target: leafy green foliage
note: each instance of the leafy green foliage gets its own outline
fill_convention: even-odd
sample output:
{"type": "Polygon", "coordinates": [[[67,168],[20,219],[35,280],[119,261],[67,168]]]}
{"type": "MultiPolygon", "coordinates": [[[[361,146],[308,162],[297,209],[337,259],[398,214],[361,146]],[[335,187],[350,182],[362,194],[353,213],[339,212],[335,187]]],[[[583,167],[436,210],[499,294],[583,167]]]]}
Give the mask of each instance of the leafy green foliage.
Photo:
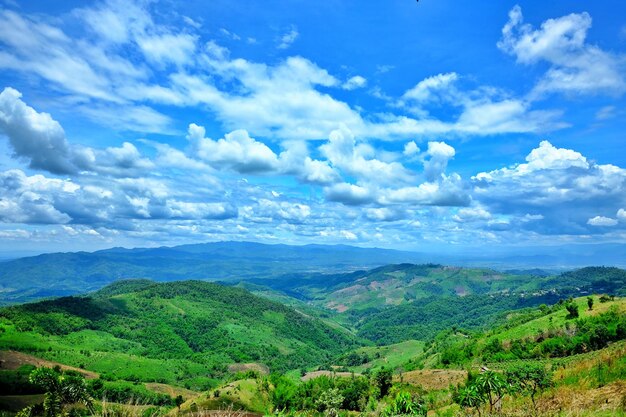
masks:
{"type": "Polygon", "coordinates": [[[410,416],[421,416],[425,417],[427,414],[427,408],[422,398],[418,397],[413,397],[407,392],[399,392],[393,400],[391,404],[382,411],[381,417],[410,416]]]}
{"type": "Polygon", "coordinates": [[[536,396],[546,389],[552,386],[552,375],[543,364],[526,362],[521,364],[515,365],[506,370],[506,377],[508,384],[512,387],[513,391],[523,394],[530,395],[535,413],[537,409],[536,404],[536,396]]]}
{"type": "MultiPolygon", "coordinates": [[[[92,401],[84,379],[79,373],[68,371],[62,373],[59,369],[45,368],[39,368],[32,371],[29,377],[31,383],[42,388],[45,392],[45,397],[43,405],[43,409],[45,417],[54,417],[64,415],[67,406],[78,403],[82,403],[90,408],[92,401]]],[[[26,411],[29,413],[33,410],[26,411]]]]}

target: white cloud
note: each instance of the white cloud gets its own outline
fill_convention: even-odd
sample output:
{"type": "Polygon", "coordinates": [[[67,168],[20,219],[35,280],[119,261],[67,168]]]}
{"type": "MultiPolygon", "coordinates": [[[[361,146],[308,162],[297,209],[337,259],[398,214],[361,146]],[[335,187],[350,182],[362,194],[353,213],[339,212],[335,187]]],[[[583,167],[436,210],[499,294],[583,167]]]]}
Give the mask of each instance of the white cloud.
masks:
{"type": "Polygon", "coordinates": [[[460,223],[480,221],[487,220],[491,219],[492,215],[488,211],[483,208],[479,207],[470,207],[464,208],[458,210],[457,214],[453,216],[453,220],[460,223]]]}
{"type": "Polygon", "coordinates": [[[310,157],[306,142],[302,141],[292,141],[282,144],[287,148],[279,155],[280,165],[280,172],[285,174],[294,175],[302,182],[322,185],[326,185],[334,183],[340,179],[340,175],[325,161],[315,160],[310,157]]]}
{"type": "Polygon", "coordinates": [[[412,101],[420,105],[435,101],[439,101],[442,95],[446,95],[460,77],[455,72],[451,73],[440,74],[426,78],[404,93],[401,100],[408,101],[412,101]]]}
{"type": "Polygon", "coordinates": [[[365,209],[365,217],[370,220],[378,222],[391,222],[405,219],[407,217],[407,213],[405,211],[386,207],[380,208],[371,208],[365,209]]]}
{"type": "Polygon", "coordinates": [[[605,106],[600,109],[597,111],[595,116],[596,120],[607,120],[612,118],[616,116],[616,107],[612,105],[608,105],[610,106],[605,106]]]}
{"type": "Polygon", "coordinates": [[[617,212],[617,214],[616,215],[618,220],[622,221],[626,221],[626,210],[622,208],[620,208],[617,212]]]}
{"type": "Polygon", "coordinates": [[[361,205],[370,203],[374,201],[375,197],[374,193],[370,190],[368,188],[352,184],[345,183],[341,183],[325,188],[324,191],[325,196],[328,201],[340,202],[347,205],[361,205]]]}
{"type": "Polygon", "coordinates": [[[65,137],[65,133],[60,124],[47,113],[38,113],[33,108],[26,105],[21,99],[21,93],[7,86],[0,94],[0,132],[7,136],[16,155],[29,160],[30,167],[37,169],[42,169],[59,174],[67,174],[77,171],[70,161],[70,149],[65,137]]]}
{"type": "Polygon", "coordinates": [[[328,160],[332,165],[346,173],[359,179],[378,184],[398,183],[410,180],[412,177],[411,173],[401,164],[397,162],[386,162],[370,157],[375,153],[373,148],[364,143],[359,144],[351,130],[345,126],[342,126],[338,129],[334,130],[330,133],[328,142],[320,146],[320,151],[328,160]]]}
{"type": "Polygon", "coordinates": [[[259,199],[256,206],[252,206],[252,212],[253,214],[251,218],[254,221],[262,221],[265,219],[270,222],[274,220],[286,221],[287,223],[300,224],[306,221],[311,215],[311,209],[309,205],[301,203],[293,203],[285,201],[277,202],[266,199],[259,199]]]}
{"type": "Polygon", "coordinates": [[[586,42],[587,31],[591,28],[592,18],[585,12],[578,14],[574,13],[555,19],[549,19],[543,22],[540,29],[534,29],[530,24],[524,24],[520,6],[515,6],[509,13],[509,20],[502,30],[502,39],[497,43],[500,49],[516,57],[518,63],[531,64],[541,61],[547,62],[551,66],[535,87],[533,94],[538,95],[553,92],[559,92],[569,94],[593,94],[597,93],[620,94],[626,91],[626,81],[624,77],[624,59],[614,55],[586,42]]]}
{"type": "Polygon", "coordinates": [[[403,154],[404,155],[408,157],[411,157],[420,153],[420,149],[415,142],[416,141],[411,141],[406,143],[404,147],[403,154]]]}
{"type": "Polygon", "coordinates": [[[603,223],[602,216],[597,216],[598,205],[617,211],[626,204],[626,170],[610,164],[601,165],[589,160],[579,152],[569,149],[555,147],[547,141],[543,141],[538,147],[532,150],[526,158],[526,163],[478,174],[472,178],[474,185],[473,198],[493,212],[523,216],[528,213],[534,213],[544,217],[525,224],[544,233],[570,233],[579,234],[589,232],[586,226],[603,223]]]}
{"type": "Polygon", "coordinates": [[[261,142],[259,142],[249,136],[246,130],[237,130],[227,134],[223,138],[216,141],[205,137],[205,128],[192,123],[189,127],[188,138],[194,147],[196,153],[199,158],[206,161],[217,168],[227,167],[241,173],[259,173],[275,171],[278,167],[279,163],[277,156],[271,149],[261,142]]]}
{"type": "Polygon", "coordinates": [[[425,176],[428,181],[435,181],[445,172],[449,160],[455,156],[455,149],[444,142],[428,142],[428,147],[426,154],[431,158],[424,160],[424,172],[425,176]]]}
{"type": "Polygon", "coordinates": [[[183,65],[191,63],[196,46],[197,37],[186,34],[162,34],[164,35],[146,36],[137,38],[137,43],[147,58],[158,63],[173,63],[179,65],[183,65]]]}
{"type": "Polygon", "coordinates": [[[607,227],[608,227],[617,225],[618,221],[615,219],[609,218],[602,216],[596,216],[592,218],[590,218],[586,223],[592,226],[607,227]]]}
{"type": "Polygon", "coordinates": [[[278,49],[286,49],[290,47],[296,40],[299,36],[299,33],[296,27],[292,25],[292,28],[286,33],[281,36],[280,39],[278,46],[277,45],[278,49]]]}
{"type": "Polygon", "coordinates": [[[364,77],[357,75],[356,75],[347,80],[342,86],[343,89],[349,90],[353,90],[365,87],[367,83],[367,81],[364,77]]]}
{"type": "Polygon", "coordinates": [[[457,174],[452,174],[448,176],[441,176],[437,182],[425,182],[417,186],[410,186],[393,189],[389,189],[382,193],[379,200],[381,204],[395,204],[400,203],[414,205],[455,206],[465,206],[469,204],[470,198],[466,190],[461,177],[457,174]]]}

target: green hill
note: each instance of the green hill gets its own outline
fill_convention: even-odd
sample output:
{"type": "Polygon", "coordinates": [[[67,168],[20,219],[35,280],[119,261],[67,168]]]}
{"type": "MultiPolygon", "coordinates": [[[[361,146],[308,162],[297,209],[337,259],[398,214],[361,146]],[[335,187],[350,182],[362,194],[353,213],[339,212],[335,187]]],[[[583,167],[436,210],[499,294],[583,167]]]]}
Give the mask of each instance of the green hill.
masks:
{"type": "Polygon", "coordinates": [[[234,363],[260,362],[280,371],[319,364],[358,344],[353,336],[337,326],[331,327],[321,321],[278,303],[253,295],[244,289],[197,281],[187,281],[171,283],[152,283],[148,281],[131,281],[117,283],[89,296],[64,298],[3,308],[0,312],[0,349],[11,349],[36,353],[44,358],[102,373],[107,377],[194,385],[194,378],[216,378],[224,374],[228,365],[234,363]]]}

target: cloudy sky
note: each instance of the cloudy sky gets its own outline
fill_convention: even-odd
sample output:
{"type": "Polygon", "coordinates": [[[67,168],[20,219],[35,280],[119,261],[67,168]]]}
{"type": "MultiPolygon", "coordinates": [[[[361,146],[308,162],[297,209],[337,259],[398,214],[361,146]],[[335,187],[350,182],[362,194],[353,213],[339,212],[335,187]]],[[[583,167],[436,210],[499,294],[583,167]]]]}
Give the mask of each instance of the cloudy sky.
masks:
{"type": "Polygon", "coordinates": [[[207,1],[0,1],[0,252],[86,250],[117,246],[151,246],[223,240],[248,240],[272,243],[338,243],[406,249],[460,252],[465,250],[626,241],[626,8],[622,0],[588,1],[465,2],[442,0],[207,1]]]}

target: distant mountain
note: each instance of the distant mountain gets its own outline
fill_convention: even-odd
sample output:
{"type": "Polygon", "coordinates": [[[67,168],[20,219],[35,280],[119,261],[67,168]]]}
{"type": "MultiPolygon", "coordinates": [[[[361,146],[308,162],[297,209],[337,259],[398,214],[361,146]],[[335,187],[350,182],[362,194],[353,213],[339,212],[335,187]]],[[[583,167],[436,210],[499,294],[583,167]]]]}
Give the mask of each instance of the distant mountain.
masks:
{"type": "Polygon", "coordinates": [[[0,350],[7,349],[36,352],[53,360],[60,351],[66,363],[97,372],[108,372],[119,378],[132,379],[136,377],[146,382],[162,379],[166,382],[195,377],[193,375],[222,374],[229,364],[257,362],[279,371],[322,364],[338,354],[358,345],[355,337],[335,324],[331,327],[322,321],[283,305],[254,295],[244,289],[199,281],[156,283],[145,280],[119,281],[89,296],[66,297],[0,309],[0,350]],[[155,369],[140,376],[118,364],[132,362],[149,364],[155,369]],[[171,365],[175,366],[175,371],[163,373],[161,369],[171,365]],[[92,352],[88,355],[83,354],[86,349],[92,352]]]}
{"type": "Polygon", "coordinates": [[[271,245],[249,242],[218,242],[172,247],[126,249],[116,248],[95,252],[55,253],[23,258],[0,263],[0,304],[23,302],[47,297],[71,295],[95,290],[120,279],[143,278],[159,281],[172,281],[190,279],[233,282],[251,279],[267,279],[287,275],[344,272],[370,268],[391,263],[406,262],[425,262],[424,256],[416,253],[374,248],[363,248],[341,245],[332,246],[320,245],[291,246],[287,245],[271,245]]]}

